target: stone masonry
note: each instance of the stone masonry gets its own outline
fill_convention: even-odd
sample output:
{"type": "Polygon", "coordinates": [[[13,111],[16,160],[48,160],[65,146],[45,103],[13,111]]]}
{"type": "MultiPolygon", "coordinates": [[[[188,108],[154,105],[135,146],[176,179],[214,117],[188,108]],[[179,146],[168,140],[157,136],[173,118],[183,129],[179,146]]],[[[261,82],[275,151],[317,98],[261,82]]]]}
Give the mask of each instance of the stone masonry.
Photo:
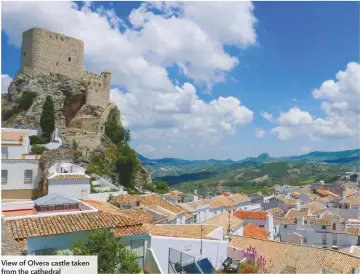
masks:
{"type": "Polygon", "coordinates": [[[24,32],[23,35],[20,74],[27,74],[32,72],[41,73],[56,73],[61,74],[73,79],[85,82],[88,88],[86,100],[86,104],[93,105],[97,105],[106,108],[109,103],[111,74],[107,69],[100,75],[83,70],[84,43],[80,40],[57,33],[45,29],[37,28],[33,28],[24,32]]]}

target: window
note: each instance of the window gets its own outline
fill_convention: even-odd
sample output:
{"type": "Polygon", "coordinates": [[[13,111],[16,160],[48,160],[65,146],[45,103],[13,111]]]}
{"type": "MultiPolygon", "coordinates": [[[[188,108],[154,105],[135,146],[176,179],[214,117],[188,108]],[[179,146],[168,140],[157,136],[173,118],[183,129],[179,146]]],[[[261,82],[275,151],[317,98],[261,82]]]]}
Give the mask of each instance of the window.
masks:
{"type": "Polygon", "coordinates": [[[8,157],[8,147],[1,147],[2,157],[2,159],[7,159],[8,157]]]}
{"type": "Polygon", "coordinates": [[[1,170],[1,183],[3,184],[7,184],[8,178],[8,170],[1,170]]]}
{"type": "Polygon", "coordinates": [[[197,223],[197,214],[194,214],[193,217],[193,218],[194,221],[192,222],[197,223]]]}
{"type": "Polygon", "coordinates": [[[26,56],[26,52],[23,52],[23,56],[25,57],[26,56]]]}
{"type": "Polygon", "coordinates": [[[259,225],[259,227],[264,228],[264,225],[259,225]]]}
{"type": "Polygon", "coordinates": [[[287,228],[287,225],[284,225],[284,228],[287,228]]]}
{"type": "Polygon", "coordinates": [[[326,226],[322,226],[322,229],[326,229],[326,226]]]}
{"type": "Polygon", "coordinates": [[[69,63],[71,61],[71,57],[69,57],[68,59],[69,63]]]}
{"type": "Polygon", "coordinates": [[[307,235],[304,235],[303,242],[305,244],[307,244],[307,235]]]}
{"type": "Polygon", "coordinates": [[[333,223],[333,230],[336,230],[336,223],[333,223]]]}
{"type": "Polygon", "coordinates": [[[349,207],[345,205],[345,209],[347,209],[349,207]]]}
{"type": "Polygon", "coordinates": [[[58,65],[58,62],[55,64],[58,65]]]}
{"type": "Polygon", "coordinates": [[[24,173],[24,183],[27,184],[31,184],[33,180],[33,170],[25,170],[24,173]]]}
{"type": "Polygon", "coordinates": [[[304,224],[307,224],[307,221],[304,221],[304,224]]]}

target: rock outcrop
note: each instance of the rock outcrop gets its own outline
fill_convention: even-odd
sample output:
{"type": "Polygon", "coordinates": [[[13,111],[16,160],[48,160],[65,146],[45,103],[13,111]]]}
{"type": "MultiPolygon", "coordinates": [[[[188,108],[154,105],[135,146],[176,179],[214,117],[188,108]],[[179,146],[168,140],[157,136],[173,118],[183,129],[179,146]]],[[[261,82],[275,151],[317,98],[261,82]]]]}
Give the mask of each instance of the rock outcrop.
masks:
{"type": "MultiPolygon", "coordinates": [[[[104,135],[105,124],[111,117],[112,110],[117,107],[113,104],[109,103],[107,107],[86,104],[88,92],[87,83],[69,78],[63,75],[51,73],[46,74],[40,73],[29,73],[25,75],[19,74],[15,77],[10,85],[6,95],[2,95],[2,99],[6,100],[6,105],[2,102],[3,106],[2,115],[2,126],[6,127],[36,129],[40,129],[40,120],[46,96],[50,95],[53,100],[55,112],[55,126],[62,141],[72,147],[73,153],[71,161],[86,168],[89,162],[90,156],[94,153],[102,155],[114,149],[104,135]],[[19,101],[27,91],[37,94],[30,107],[26,110],[19,109],[19,101]],[[76,149],[73,147],[76,142],[76,149]]],[[[42,156],[42,169],[47,168],[53,163],[53,159],[62,159],[62,154],[54,151],[47,151],[42,156]]],[[[151,175],[142,167],[135,177],[135,185],[141,185],[146,182],[151,182],[151,175]]],[[[63,159],[68,161],[71,159],[63,159]]]]}

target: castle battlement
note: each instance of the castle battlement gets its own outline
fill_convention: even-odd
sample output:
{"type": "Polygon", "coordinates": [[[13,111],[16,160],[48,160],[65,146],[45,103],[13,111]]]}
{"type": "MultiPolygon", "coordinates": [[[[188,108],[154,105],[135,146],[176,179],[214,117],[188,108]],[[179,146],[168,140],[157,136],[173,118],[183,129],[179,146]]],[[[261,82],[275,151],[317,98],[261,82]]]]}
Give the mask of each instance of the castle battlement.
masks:
{"type": "Polygon", "coordinates": [[[57,73],[87,83],[87,96],[86,103],[92,105],[98,105],[105,108],[109,104],[111,73],[107,71],[102,72],[101,75],[83,70],[84,42],[82,41],[65,35],[40,28],[32,28],[23,33],[21,60],[21,68],[20,73],[25,74],[33,72],[40,73],[57,73]]]}

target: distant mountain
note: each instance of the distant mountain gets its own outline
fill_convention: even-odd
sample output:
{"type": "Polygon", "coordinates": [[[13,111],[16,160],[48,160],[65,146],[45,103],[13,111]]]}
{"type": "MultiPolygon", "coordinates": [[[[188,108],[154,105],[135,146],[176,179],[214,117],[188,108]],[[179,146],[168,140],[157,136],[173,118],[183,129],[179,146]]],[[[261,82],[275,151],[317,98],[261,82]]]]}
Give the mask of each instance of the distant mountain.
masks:
{"type": "MultiPolygon", "coordinates": [[[[183,174],[187,174],[200,172],[211,172],[211,170],[221,168],[221,169],[233,167],[255,166],[264,163],[284,162],[317,163],[337,164],[346,165],[353,165],[360,164],[360,149],[351,150],[328,152],[315,151],[304,155],[285,157],[272,157],[267,153],[263,153],[256,157],[249,157],[239,161],[227,160],[217,160],[213,159],[205,160],[187,160],[175,158],[170,158],[150,159],[138,154],[138,157],[146,169],[148,169],[152,174],[153,178],[168,176],[178,176],[183,174]]],[[[210,174],[206,173],[205,177],[210,174]]],[[[205,175],[203,173],[200,177],[205,175]]]]}

